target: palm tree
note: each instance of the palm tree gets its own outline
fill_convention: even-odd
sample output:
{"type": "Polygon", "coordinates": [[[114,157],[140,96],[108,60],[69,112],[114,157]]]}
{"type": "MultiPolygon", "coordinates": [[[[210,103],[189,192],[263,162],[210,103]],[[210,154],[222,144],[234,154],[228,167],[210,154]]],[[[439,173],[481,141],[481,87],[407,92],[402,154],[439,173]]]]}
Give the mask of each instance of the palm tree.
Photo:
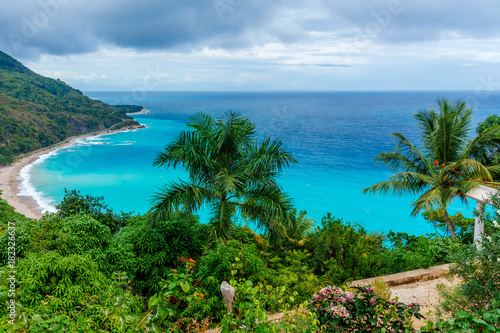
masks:
{"type": "Polygon", "coordinates": [[[165,186],[161,192],[156,194],[149,218],[154,222],[165,218],[167,214],[175,210],[191,213],[197,211],[204,203],[211,207],[210,229],[212,238],[228,239],[228,230],[233,226],[233,219],[238,212],[242,217],[253,222],[256,226],[275,238],[286,230],[286,226],[291,220],[292,200],[282,190],[276,179],[281,171],[296,161],[289,152],[284,149],[281,141],[268,138],[259,141],[255,140],[255,126],[247,118],[229,110],[222,118],[215,118],[201,112],[191,117],[188,126],[192,129],[182,132],[156,156],[153,165],[171,167],[183,166],[189,174],[189,182],[181,180],[165,186]]]}
{"type": "MultiPolygon", "coordinates": [[[[479,161],[483,164],[488,166],[492,165],[496,165],[500,164],[500,133],[495,136],[486,138],[479,146],[471,151],[471,157],[479,161]]],[[[500,127],[500,116],[495,114],[488,117],[476,127],[476,131],[477,135],[481,135],[486,132],[492,129],[500,127]]],[[[495,181],[500,181],[500,175],[497,175],[495,181]]]]}
{"type": "Polygon", "coordinates": [[[465,193],[478,184],[468,180],[473,179],[492,181],[492,174],[500,173],[500,166],[494,166],[486,167],[479,162],[469,158],[471,150],[481,144],[485,138],[497,135],[494,130],[485,133],[469,141],[468,134],[470,127],[472,110],[462,101],[458,101],[451,105],[446,99],[438,100],[438,110],[421,111],[414,116],[422,133],[423,149],[419,149],[400,133],[393,133],[396,143],[396,151],[381,153],[376,157],[376,161],[381,164],[385,164],[393,171],[397,172],[386,181],[380,182],[364,189],[363,193],[391,193],[399,195],[411,194],[420,196],[413,202],[412,216],[424,211],[431,211],[442,210],[450,235],[455,238],[454,228],[449,218],[447,210],[448,204],[456,198],[466,202],[465,193]]]}

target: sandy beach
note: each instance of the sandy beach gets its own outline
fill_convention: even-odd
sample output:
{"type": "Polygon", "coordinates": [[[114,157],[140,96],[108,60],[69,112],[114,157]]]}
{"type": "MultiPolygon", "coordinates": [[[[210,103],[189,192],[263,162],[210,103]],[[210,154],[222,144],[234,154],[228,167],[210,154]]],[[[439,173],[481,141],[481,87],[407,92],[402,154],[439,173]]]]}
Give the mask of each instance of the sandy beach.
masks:
{"type": "Polygon", "coordinates": [[[40,219],[43,215],[42,210],[41,209],[33,198],[29,196],[19,196],[20,191],[19,187],[21,182],[19,178],[19,174],[22,168],[29,164],[34,162],[41,156],[54,150],[72,145],[76,140],[94,136],[114,133],[142,127],[129,127],[114,131],[106,130],[84,134],[84,135],[72,137],[64,141],[54,145],[40,149],[18,157],[15,162],[7,166],[0,167],[0,185],[1,197],[18,212],[29,218],[40,219]]]}

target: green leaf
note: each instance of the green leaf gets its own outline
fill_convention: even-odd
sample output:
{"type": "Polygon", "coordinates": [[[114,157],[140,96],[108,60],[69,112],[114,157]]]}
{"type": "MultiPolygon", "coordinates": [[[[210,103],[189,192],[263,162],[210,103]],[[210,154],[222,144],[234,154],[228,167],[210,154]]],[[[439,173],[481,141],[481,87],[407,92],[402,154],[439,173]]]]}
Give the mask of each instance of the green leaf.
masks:
{"type": "Polygon", "coordinates": [[[150,308],[160,303],[161,299],[162,298],[160,298],[155,295],[156,296],[154,296],[149,299],[148,306],[150,308]]]}
{"type": "Polygon", "coordinates": [[[185,292],[183,293],[188,293],[190,289],[190,285],[189,284],[185,282],[181,282],[180,285],[182,289],[185,292]]]}

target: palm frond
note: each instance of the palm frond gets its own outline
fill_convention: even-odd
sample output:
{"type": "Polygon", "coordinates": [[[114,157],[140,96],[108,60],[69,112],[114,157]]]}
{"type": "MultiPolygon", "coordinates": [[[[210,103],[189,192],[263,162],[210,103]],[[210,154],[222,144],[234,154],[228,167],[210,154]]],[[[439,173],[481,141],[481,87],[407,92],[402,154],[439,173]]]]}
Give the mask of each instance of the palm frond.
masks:
{"type": "Polygon", "coordinates": [[[280,238],[286,236],[286,229],[291,226],[293,217],[293,200],[286,194],[275,188],[262,187],[262,188],[252,190],[246,193],[244,201],[238,206],[243,216],[254,222],[257,228],[262,229],[274,239],[280,238]]]}
{"type": "Polygon", "coordinates": [[[152,200],[153,205],[148,214],[148,218],[153,225],[162,220],[166,219],[172,211],[178,211],[190,213],[198,210],[203,203],[211,201],[215,199],[212,193],[204,187],[194,184],[179,180],[178,184],[173,182],[168,185],[161,188],[161,192],[157,192],[152,200]]]}

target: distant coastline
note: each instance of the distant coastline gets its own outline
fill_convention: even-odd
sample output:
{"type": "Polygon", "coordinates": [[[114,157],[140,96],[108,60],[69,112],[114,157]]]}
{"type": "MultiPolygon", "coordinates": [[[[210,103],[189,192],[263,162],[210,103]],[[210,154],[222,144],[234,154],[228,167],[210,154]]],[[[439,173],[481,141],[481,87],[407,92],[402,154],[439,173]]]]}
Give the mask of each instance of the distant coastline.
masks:
{"type": "MultiPolygon", "coordinates": [[[[0,167],[0,183],[1,197],[18,212],[29,218],[39,219],[43,216],[43,212],[34,198],[28,195],[20,195],[20,186],[22,182],[22,178],[20,175],[22,169],[38,160],[39,158],[56,150],[68,147],[74,144],[76,140],[97,136],[111,134],[146,127],[142,125],[138,126],[134,125],[114,130],[104,130],[85,134],[78,136],[71,137],[61,142],[51,146],[39,149],[30,153],[19,156],[12,164],[0,167]]],[[[139,112],[133,114],[142,114],[144,109],[139,112]]]]}

